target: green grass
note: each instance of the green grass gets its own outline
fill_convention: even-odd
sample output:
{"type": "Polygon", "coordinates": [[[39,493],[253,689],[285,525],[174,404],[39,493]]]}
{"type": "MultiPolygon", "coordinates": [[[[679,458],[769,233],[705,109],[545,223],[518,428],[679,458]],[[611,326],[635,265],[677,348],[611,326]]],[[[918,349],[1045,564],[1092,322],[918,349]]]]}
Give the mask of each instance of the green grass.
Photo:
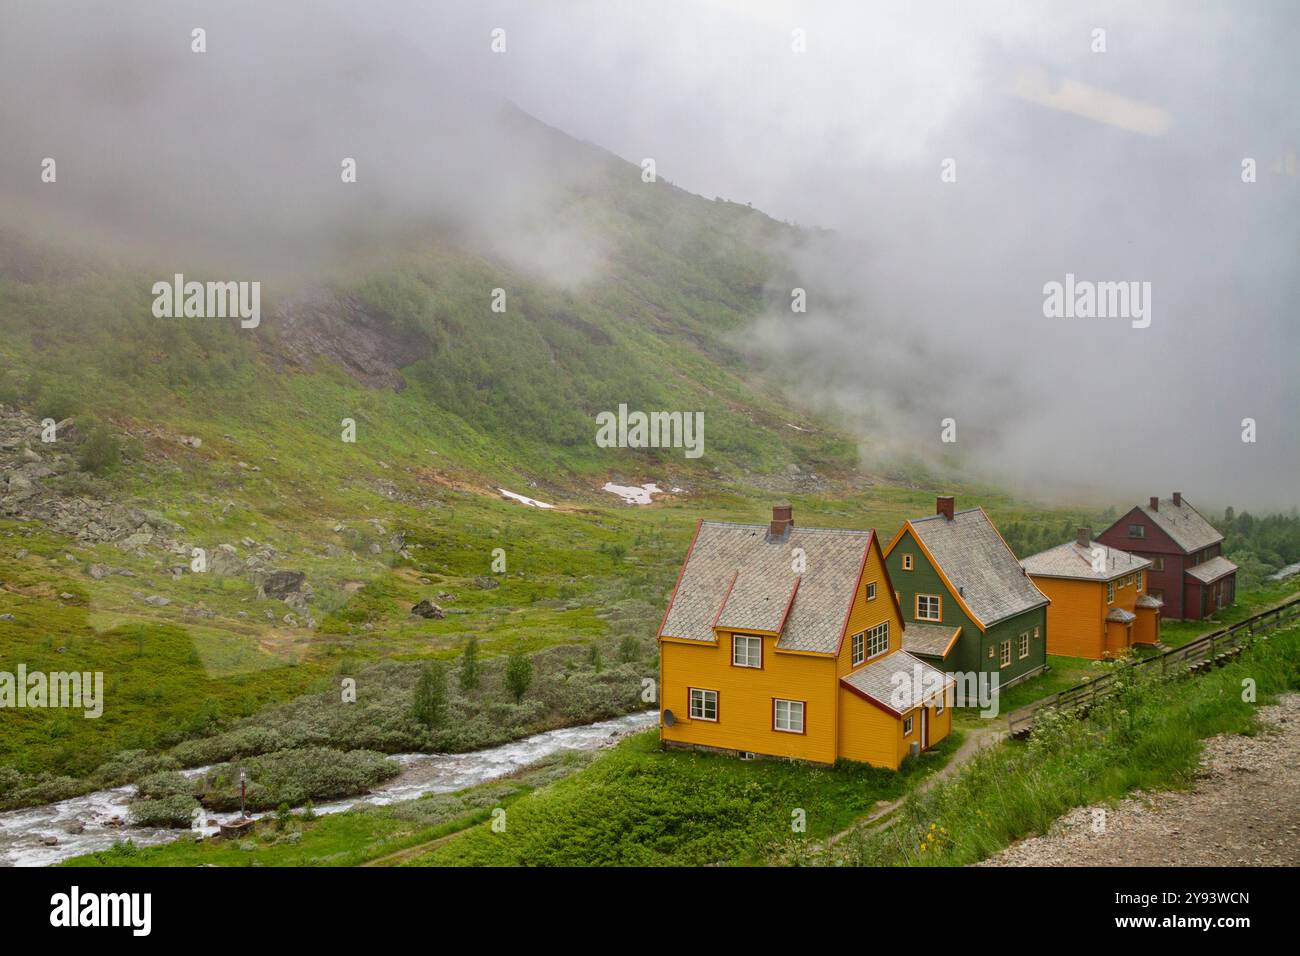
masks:
{"type": "Polygon", "coordinates": [[[961,740],[956,734],[896,772],[843,762],[831,769],[776,760],[740,761],[726,756],[661,750],[657,732],[651,731],[629,739],[583,772],[523,798],[507,810],[504,832],[496,832],[489,821],[405,864],[421,866],[499,865],[554,866],[740,865],[764,863],[777,854],[798,854],[807,841],[825,838],[841,830],[881,801],[895,799],[946,762],[961,740]],[[804,833],[791,829],[796,818],[807,822],[804,833]]]}
{"type": "Polygon", "coordinates": [[[1189,786],[1195,775],[1203,738],[1221,733],[1257,733],[1256,704],[1243,699],[1247,681],[1253,681],[1261,703],[1278,693],[1300,688],[1300,627],[1269,635],[1231,664],[1199,676],[1186,675],[1166,680],[1130,669],[1121,670],[1121,692],[1095,708],[1086,719],[1051,712],[1039,722],[1028,743],[1009,743],[980,754],[952,777],[900,807],[898,824],[889,830],[850,838],[826,861],[866,865],[966,865],[983,859],[1019,839],[1046,832],[1053,821],[1075,807],[1118,799],[1136,789],[1157,790],[1189,786]]]}

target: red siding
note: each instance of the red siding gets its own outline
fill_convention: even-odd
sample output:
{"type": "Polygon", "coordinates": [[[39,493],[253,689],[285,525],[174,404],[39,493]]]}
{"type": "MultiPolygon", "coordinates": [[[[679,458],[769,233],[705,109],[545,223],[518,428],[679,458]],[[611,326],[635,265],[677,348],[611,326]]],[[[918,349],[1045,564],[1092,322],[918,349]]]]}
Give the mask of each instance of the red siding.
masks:
{"type": "Polygon", "coordinates": [[[1177,544],[1136,506],[1097,537],[1098,542],[1155,561],[1163,558],[1164,570],[1156,570],[1155,565],[1146,572],[1147,592],[1161,592],[1165,604],[1161,617],[1177,619],[1184,618],[1184,552],[1177,544]],[[1140,525],[1145,529],[1143,538],[1129,537],[1128,530],[1130,524],[1140,525]]]}

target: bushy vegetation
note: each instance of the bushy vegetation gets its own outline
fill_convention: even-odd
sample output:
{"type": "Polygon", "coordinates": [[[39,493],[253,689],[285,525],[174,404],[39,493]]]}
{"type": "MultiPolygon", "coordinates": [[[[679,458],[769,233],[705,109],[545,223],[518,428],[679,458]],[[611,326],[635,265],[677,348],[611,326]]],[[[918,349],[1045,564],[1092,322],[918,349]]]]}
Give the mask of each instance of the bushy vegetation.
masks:
{"type": "Polygon", "coordinates": [[[1086,719],[1051,713],[1039,722],[1028,744],[1013,744],[984,751],[951,778],[905,802],[893,827],[847,839],[829,861],[865,865],[964,865],[979,861],[1020,838],[1046,832],[1053,821],[1075,807],[1120,798],[1135,789],[1165,789],[1189,784],[1196,771],[1202,738],[1221,733],[1253,733],[1256,728],[1256,703],[1242,699],[1246,679],[1253,680],[1261,701],[1270,695],[1300,687],[1300,627],[1270,636],[1233,663],[1204,675],[1162,679],[1147,669],[1119,668],[1120,692],[1096,707],[1086,719]]]}
{"type": "Polygon", "coordinates": [[[275,752],[213,767],[195,780],[195,790],[201,803],[208,808],[219,811],[231,811],[240,809],[240,770],[245,771],[247,778],[246,809],[253,811],[273,810],[281,804],[299,806],[307,801],[337,798],[365,793],[378,784],[400,774],[400,764],[377,752],[360,750],[343,751],[320,746],[275,752]]]}

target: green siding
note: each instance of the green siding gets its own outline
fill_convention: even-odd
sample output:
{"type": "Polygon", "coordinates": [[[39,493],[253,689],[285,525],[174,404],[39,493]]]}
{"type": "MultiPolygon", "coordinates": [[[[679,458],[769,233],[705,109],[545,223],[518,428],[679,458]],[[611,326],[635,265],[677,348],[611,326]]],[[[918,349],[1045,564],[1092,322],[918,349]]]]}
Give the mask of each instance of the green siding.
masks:
{"type": "Polygon", "coordinates": [[[952,652],[941,665],[946,672],[977,671],[998,672],[1000,685],[1004,685],[1046,664],[1046,606],[1030,610],[997,623],[984,632],[969,618],[918,545],[909,529],[905,532],[885,561],[891,581],[898,594],[904,622],[915,622],[915,594],[940,594],[942,598],[942,625],[950,627],[962,627],[962,634],[952,652]],[[1012,664],[1005,668],[1000,667],[999,644],[1008,639],[1012,641],[1012,664]],[[1022,660],[1018,658],[1017,639],[1021,632],[1031,633],[1029,656],[1022,660]],[[913,554],[915,562],[913,571],[902,570],[902,555],[906,553],[913,554]],[[1031,636],[1036,625],[1041,636],[1035,642],[1031,636]],[[990,646],[994,649],[992,659],[988,657],[990,646]]]}

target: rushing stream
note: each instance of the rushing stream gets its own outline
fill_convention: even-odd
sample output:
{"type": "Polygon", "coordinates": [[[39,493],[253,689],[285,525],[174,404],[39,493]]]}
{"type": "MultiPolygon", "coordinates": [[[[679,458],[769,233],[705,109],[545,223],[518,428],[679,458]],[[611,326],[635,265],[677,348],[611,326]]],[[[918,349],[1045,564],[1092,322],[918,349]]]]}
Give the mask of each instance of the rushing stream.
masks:
{"type": "MultiPolygon", "coordinates": [[[[560,750],[593,750],[620,736],[651,727],[657,719],[657,711],[648,711],[587,725],[550,731],[490,749],[460,754],[404,754],[393,757],[403,766],[401,774],[367,794],[315,806],[317,814],[338,813],[360,805],[383,805],[417,798],[425,794],[452,792],[505,776],[560,750]]],[[[75,856],[110,848],[115,842],[129,838],[137,845],[158,844],[193,835],[196,831],[127,827],[128,806],[135,792],[133,785],[95,792],[56,803],[0,813],[0,866],[47,866],[75,856]],[[45,845],[48,838],[57,839],[57,845],[45,845]],[[82,827],[81,833],[68,832],[82,827]]],[[[205,813],[205,820],[229,821],[238,813],[205,813]]],[[[182,771],[190,777],[202,773],[206,767],[182,771]]],[[[203,831],[210,836],[216,827],[203,831]]]]}

